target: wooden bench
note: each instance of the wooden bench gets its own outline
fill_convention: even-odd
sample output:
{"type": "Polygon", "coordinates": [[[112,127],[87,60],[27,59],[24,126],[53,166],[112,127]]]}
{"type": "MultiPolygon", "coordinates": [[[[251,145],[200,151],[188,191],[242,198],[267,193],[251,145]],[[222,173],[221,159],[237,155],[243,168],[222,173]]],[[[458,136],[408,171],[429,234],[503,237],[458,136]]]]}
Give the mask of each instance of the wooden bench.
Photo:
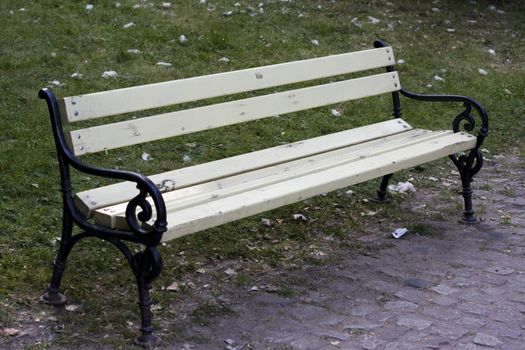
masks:
{"type": "Polygon", "coordinates": [[[383,177],[377,195],[377,201],[385,201],[387,185],[392,173],[446,156],[450,157],[460,172],[465,208],[462,219],[466,223],[476,222],[472,205],[471,181],[482,165],[480,147],[488,131],[488,118],[480,104],[471,98],[455,95],[422,95],[409,92],[402,88],[394,64],[392,48],[377,40],[373,49],[178,80],[56,99],[49,89],[42,89],[38,95],[47,101],[58,155],[63,197],[63,232],[51,282],[42,300],[55,306],[65,302],[65,296],[58,291],[67,258],[73,246],[85,237],[97,237],[113,244],[124,254],[136,277],[138,287],[142,326],[140,336],[135,339],[136,344],[147,346],[155,344],[158,340],[153,334],[150,309],[151,301],[150,294],[151,282],[161,273],[162,261],[158,246],[161,242],[206,229],[378,177],[383,177]],[[357,128],[148,176],[128,171],[101,168],[83,163],[79,156],[158,140],[209,129],[348,101],[381,94],[392,94],[394,118],[357,128]],[[131,118],[65,132],[62,125],[130,113],[189,102],[303,82],[308,82],[343,75],[346,79],[246,98],[138,118],[131,118]],[[452,120],[452,131],[434,131],[414,128],[401,118],[400,94],[415,100],[458,102],[464,104],[464,110],[452,120]],[[73,191],[70,176],[71,167],[87,174],[122,180],[118,183],[81,192],[73,191]],[[132,252],[125,242],[141,243],[145,249],[137,254],[132,252]],[[373,74],[347,79],[348,74],[373,70],[373,74]],[[71,234],[74,223],[82,229],[82,233],[71,234]],[[480,125],[476,127],[475,116],[479,119],[480,125]]]}

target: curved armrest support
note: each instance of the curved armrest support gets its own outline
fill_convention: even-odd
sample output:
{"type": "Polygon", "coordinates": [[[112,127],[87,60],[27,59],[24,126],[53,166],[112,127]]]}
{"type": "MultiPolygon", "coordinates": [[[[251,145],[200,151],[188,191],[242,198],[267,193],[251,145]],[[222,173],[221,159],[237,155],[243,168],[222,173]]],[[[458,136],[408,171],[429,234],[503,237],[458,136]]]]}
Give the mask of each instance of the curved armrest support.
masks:
{"type": "Polygon", "coordinates": [[[49,89],[46,88],[39,91],[39,97],[47,102],[48,109],[50,114],[52,127],[60,165],[62,184],[62,189],[65,196],[65,200],[71,201],[70,196],[72,189],[69,173],[68,165],[80,171],[91,175],[112,178],[127,181],[135,182],[139,191],[138,195],[129,201],[126,211],[126,219],[129,226],[136,235],[142,235],[152,233],[152,231],[144,229],[142,224],[152,219],[153,211],[151,205],[145,198],[150,196],[155,206],[156,212],[156,218],[153,225],[153,231],[159,234],[159,241],[162,233],[166,231],[166,209],[164,200],[159,190],[153,182],[144,175],[135,172],[103,168],[88,165],[80,161],[69,148],[65,139],[59,113],[58,105],[55,97],[49,89]],[[136,213],[138,208],[140,208],[140,212],[136,213]]]}
{"type": "Polygon", "coordinates": [[[486,112],[479,102],[469,97],[460,95],[442,95],[420,94],[410,92],[402,88],[399,92],[404,96],[416,100],[432,102],[459,102],[463,103],[465,110],[455,117],[452,124],[454,132],[459,132],[461,123],[463,122],[463,128],[467,131],[473,131],[476,126],[476,121],[474,117],[471,113],[473,109],[476,111],[481,122],[481,125],[478,131],[476,149],[480,147],[484,139],[488,135],[489,129],[489,123],[488,116],[486,112]]]}

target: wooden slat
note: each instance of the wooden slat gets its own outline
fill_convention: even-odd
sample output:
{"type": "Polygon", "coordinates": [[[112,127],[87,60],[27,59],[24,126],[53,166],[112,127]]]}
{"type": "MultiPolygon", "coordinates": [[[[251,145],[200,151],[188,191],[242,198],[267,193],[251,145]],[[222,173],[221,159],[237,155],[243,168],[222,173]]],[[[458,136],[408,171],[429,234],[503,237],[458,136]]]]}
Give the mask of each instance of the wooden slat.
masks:
{"type": "Polygon", "coordinates": [[[132,112],[198,100],[289,84],[387,66],[395,63],[392,48],[387,47],[298,61],[241,70],[178,80],[76,96],[64,98],[61,102],[60,108],[64,121],[77,121],[132,112]]]}
{"type": "MultiPolygon", "coordinates": [[[[410,125],[400,119],[395,119],[318,137],[223,159],[150,176],[151,180],[157,184],[164,184],[168,187],[173,185],[178,189],[226,177],[293,160],[336,149],[395,134],[412,129],[410,125]]],[[[122,182],[116,184],[77,193],[75,197],[77,208],[87,217],[91,217],[94,210],[130,200],[137,194],[136,184],[129,182],[122,182]]]]}
{"type": "MultiPolygon", "coordinates": [[[[451,131],[434,132],[426,130],[416,129],[351,146],[276,165],[237,175],[170,192],[163,195],[168,212],[202,204],[208,201],[229,196],[267,186],[276,183],[304,176],[308,174],[321,171],[389,151],[438,138],[453,132],[451,131]]],[[[127,203],[103,208],[95,213],[95,222],[108,227],[127,229],[127,224],[124,217],[127,203]]]]}
{"type": "Polygon", "coordinates": [[[187,234],[203,230],[306,199],[319,194],[328,192],[362,182],[437,159],[447,155],[473,148],[476,142],[475,137],[461,133],[456,133],[439,139],[385,153],[333,168],[307,175],[303,177],[281,182],[265,187],[208,202],[201,205],[169,213],[167,218],[168,224],[168,230],[163,237],[164,242],[187,234]]]}
{"type": "Polygon", "coordinates": [[[165,138],[258,119],[337,103],[398,90],[400,87],[397,72],[390,72],[381,74],[299,89],[190,109],[121,122],[77,130],[70,133],[70,141],[76,155],[96,152],[165,138]]]}

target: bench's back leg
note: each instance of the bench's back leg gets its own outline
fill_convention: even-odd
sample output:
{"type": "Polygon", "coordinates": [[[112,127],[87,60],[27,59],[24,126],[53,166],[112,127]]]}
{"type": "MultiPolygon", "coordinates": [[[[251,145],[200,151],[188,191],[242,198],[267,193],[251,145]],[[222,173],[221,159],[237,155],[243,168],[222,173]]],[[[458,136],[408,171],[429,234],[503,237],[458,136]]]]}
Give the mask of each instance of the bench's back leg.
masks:
{"type": "Polygon", "coordinates": [[[393,175],[393,173],[383,176],[383,177],[379,188],[376,193],[376,196],[370,200],[376,203],[386,203],[390,202],[389,198],[387,196],[387,190],[389,182],[389,181],[393,175]]]}
{"type": "Polygon", "coordinates": [[[73,223],[69,214],[64,209],[61,240],[58,253],[53,265],[54,265],[51,281],[47,288],[47,290],[41,297],[42,301],[50,305],[60,305],[65,304],[67,300],[64,294],[59,293],[59,289],[63,274],[66,266],[66,262],[70,252],[75,243],[72,239],[72,231],[73,223]]]}

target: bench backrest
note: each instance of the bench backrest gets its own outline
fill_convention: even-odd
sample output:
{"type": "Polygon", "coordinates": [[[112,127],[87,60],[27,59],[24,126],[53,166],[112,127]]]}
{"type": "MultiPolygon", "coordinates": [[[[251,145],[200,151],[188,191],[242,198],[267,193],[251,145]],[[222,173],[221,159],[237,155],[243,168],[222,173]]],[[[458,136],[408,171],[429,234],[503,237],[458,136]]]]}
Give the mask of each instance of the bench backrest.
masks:
{"type": "MultiPolygon", "coordinates": [[[[309,109],[400,90],[398,74],[395,71],[263,95],[139,118],[131,117],[127,120],[70,131],[66,136],[71,148],[76,155],[91,153],[141,143],[267,117],[309,109]]],[[[129,113],[194,101],[336,76],[393,65],[395,61],[391,47],[386,47],[361,51],[241,70],[95,93],[64,98],[59,103],[60,112],[63,122],[74,122],[129,113]]]]}

